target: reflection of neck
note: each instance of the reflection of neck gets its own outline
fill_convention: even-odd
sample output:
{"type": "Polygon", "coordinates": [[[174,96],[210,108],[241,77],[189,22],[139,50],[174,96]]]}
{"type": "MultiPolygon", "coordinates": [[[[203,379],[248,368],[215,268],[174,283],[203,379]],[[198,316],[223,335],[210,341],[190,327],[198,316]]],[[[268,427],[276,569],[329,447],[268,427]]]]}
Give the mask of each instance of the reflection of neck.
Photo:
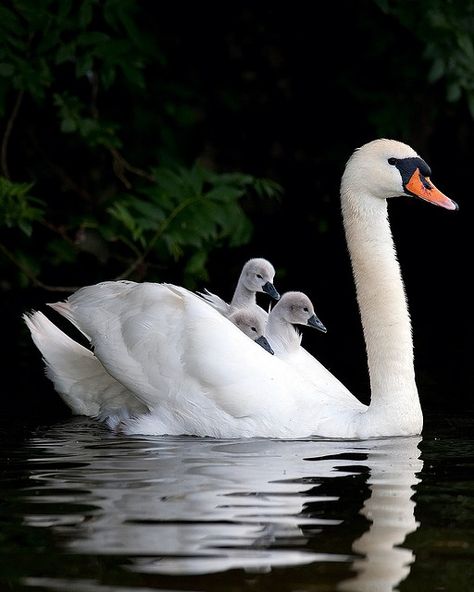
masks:
{"type": "Polygon", "coordinates": [[[369,453],[368,465],[372,468],[369,479],[371,494],[364,504],[360,513],[372,522],[370,528],[359,538],[355,540],[352,546],[353,551],[363,557],[354,561],[353,567],[358,572],[354,577],[341,583],[337,590],[356,592],[391,592],[409,574],[414,558],[413,550],[396,547],[404,542],[407,535],[417,529],[419,525],[414,516],[415,503],[411,498],[413,494],[412,486],[421,480],[414,475],[422,469],[423,463],[419,458],[420,452],[417,445],[422,438],[407,438],[398,443],[395,452],[391,446],[382,454],[377,449],[372,459],[369,453]]]}

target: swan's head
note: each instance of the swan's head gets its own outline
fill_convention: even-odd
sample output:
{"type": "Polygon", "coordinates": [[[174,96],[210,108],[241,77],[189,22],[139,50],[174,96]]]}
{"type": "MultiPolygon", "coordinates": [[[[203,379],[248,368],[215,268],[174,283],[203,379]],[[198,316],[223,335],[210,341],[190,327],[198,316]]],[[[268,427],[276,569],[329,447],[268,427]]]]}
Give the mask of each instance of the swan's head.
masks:
{"type": "Polygon", "coordinates": [[[246,335],[261,346],[272,355],[274,353],[268,341],[264,335],[265,327],[265,319],[257,313],[247,309],[240,309],[229,316],[229,320],[246,335]]]}
{"type": "Polygon", "coordinates": [[[309,298],[303,292],[286,292],[272,310],[270,314],[275,314],[285,321],[291,324],[307,325],[318,329],[323,332],[327,332],[327,330],[315,313],[313,305],[309,298]]]}
{"type": "Polygon", "coordinates": [[[341,182],[341,197],[355,196],[357,198],[364,196],[382,199],[404,195],[409,196],[415,196],[434,204],[450,210],[458,209],[457,204],[446,196],[434,186],[431,180],[431,169],[427,164],[410,146],[398,141],[386,139],[378,139],[362,146],[355,151],[347,163],[341,182]]]}
{"type": "Polygon", "coordinates": [[[273,281],[275,274],[275,270],[272,264],[265,259],[259,258],[255,258],[250,260],[243,266],[241,278],[244,284],[247,289],[252,292],[265,292],[273,298],[277,300],[281,297],[273,285],[273,281]]]}

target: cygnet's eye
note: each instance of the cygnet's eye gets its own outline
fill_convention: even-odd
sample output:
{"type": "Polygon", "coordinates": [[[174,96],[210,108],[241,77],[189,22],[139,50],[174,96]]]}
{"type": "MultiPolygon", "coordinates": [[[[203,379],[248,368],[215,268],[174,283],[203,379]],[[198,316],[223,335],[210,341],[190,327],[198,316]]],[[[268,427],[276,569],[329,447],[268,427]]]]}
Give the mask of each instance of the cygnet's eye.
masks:
{"type": "Polygon", "coordinates": [[[391,165],[395,165],[397,163],[397,159],[393,157],[392,157],[388,159],[388,163],[391,165]]]}
{"type": "Polygon", "coordinates": [[[259,274],[256,274],[256,277],[259,279],[263,279],[263,276],[259,274]]]}
{"type": "Polygon", "coordinates": [[[257,332],[257,331],[256,327],[251,327],[251,329],[253,332],[257,332]]]}
{"type": "Polygon", "coordinates": [[[306,307],[303,308],[304,312],[309,312],[309,309],[306,307]]]}

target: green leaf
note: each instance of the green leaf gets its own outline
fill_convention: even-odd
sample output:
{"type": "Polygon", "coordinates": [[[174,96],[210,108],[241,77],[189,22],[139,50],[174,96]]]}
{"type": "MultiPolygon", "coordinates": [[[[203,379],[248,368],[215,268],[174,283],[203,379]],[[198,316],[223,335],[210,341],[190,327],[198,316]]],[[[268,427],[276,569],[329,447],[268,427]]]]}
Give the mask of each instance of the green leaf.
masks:
{"type": "Polygon", "coordinates": [[[205,250],[200,250],[193,254],[188,260],[184,268],[184,272],[187,276],[191,276],[202,280],[207,281],[209,278],[206,268],[206,264],[208,259],[208,254],[205,250]]]}
{"type": "Polygon", "coordinates": [[[131,235],[134,241],[144,242],[143,229],[139,227],[138,223],[129,210],[126,203],[116,202],[113,206],[109,207],[107,211],[113,218],[122,223],[125,228],[131,235]]]}
{"type": "Polygon", "coordinates": [[[52,239],[48,244],[47,248],[51,262],[55,265],[66,263],[72,264],[76,260],[77,256],[77,252],[70,243],[62,239],[52,239]]]}
{"type": "Polygon", "coordinates": [[[105,89],[108,89],[113,84],[116,75],[116,71],[115,67],[108,65],[102,65],[100,73],[100,78],[105,89]]]}
{"type": "Polygon", "coordinates": [[[15,70],[13,65],[8,63],[0,63],[0,75],[5,77],[9,77],[13,74],[15,70]]]}
{"type": "Polygon", "coordinates": [[[97,45],[105,43],[110,40],[110,36],[105,33],[97,31],[86,31],[77,36],[77,41],[78,45],[97,45]]]}
{"type": "Polygon", "coordinates": [[[60,128],[62,132],[66,133],[70,133],[76,131],[77,127],[76,122],[71,118],[66,118],[61,121],[61,125],[60,128]]]}
{"type": "Polygon", "coordinates": [[[133,85],[137,86],[138,88],[145,89],[145,80],[143,74],[139,68],[126,62],[121,62],[120,67],[127,80],[133,85]]]}
{"type": "Polygon", "coordinates": [[[445,71],[445,64],[442,58],[438,57],[433,63],[428,75],[428,79],[430,82],[434,82],[440,79],[444,75],[445,71]]]}
{"type": "Polygon", "coordinates": [[[25,183],[15,183],[3,177],[0,177],[0,226],[5,226],[9,228],[17,228],[23,233],[30,237],[32,230],[32,223],[42,218],[44,211],[44,203],[40,200],[30,195],[29,193],[33,185],[25,183]]]}
{"type": "Polygon", "coordinates": [[[448,86],[447,89],[447,93],[446,97],[448,102],[454,102],[458,101],[461,96],[461,88],[459,84],[455,82],[451,82],[448,86]]]}
{"type": "Polygon", "coordinates": [[[134,198],[133,205],[134,209],[140,213],[146,216],[155,223],[162,222],[165,218],[163,210],[159,208],[156,204],[152,203],[148,203],[138,198],[134,198]]]}
{"type": "Polygon", "coordinates": [[[58,19],[60,22],[64,20],[66,16],[70,14],[72,5],[73,4],[73,0],[61,0],[58,4],[58,19]]]}
{"type": "Polygon", "coordinates": [[[282,187],[276,182],[272,180],[263,178],[261,179],[256,179],[254,183],[254,187],[258,195],[262,197],[277,198],[281,195],[282,191],[282,187]]]}
{"type": "Polygon", "coordinates": [[[210,200],[219,202],[222,201],[224,202],[233,201],[240,198],[245,194],[245,190],[243,189],[228,185],[220,185],[215,187],[206,193],[206,198],[210,200]]]}
{"type": "Polygon", "coordinates": [[[474,61],[474,48],[471,36],[468,34],[462,33],[460,32],[457,37],[459,47],[471,63],[474,61]]]}
{"type": "Polygon", "coordinates": [[[0,5],[0,20],[1,26],[3,30],[16,33],[21,33],[22,29],[20,22],[14,12],[10,10],[4,6],[0,5]]]}
{"type": "Polygon", "coordinates": [[[65,44],[60,45],[56,54],[56,64],[61,64],[68,61],[72,61],[75,57],[75,50],[76,48],[75,43],[69,43],[65,44]]]}
{"type": "Polygon", "coordinates": [[[93,4],[95,4],[95,0],[82,0],[81,5],[79,11],[79,25],[83,28],[85,28],[91,23],[93,15],[93,4]]]}
{"type": "Polygon", "coordinates": [[[80,78],[88,74],[92,71],[93,65],[93,58],[92,54],[86,54],[76,59],[76,78],[80,78]]]}
{"type": "Polygon", "coordinates": [[[106,22],[112,29],[117,30],[118,28],[118,18],[117,9],[120,5],[121,0],[106,0],[103,11],[104,18],[106,22]]]}

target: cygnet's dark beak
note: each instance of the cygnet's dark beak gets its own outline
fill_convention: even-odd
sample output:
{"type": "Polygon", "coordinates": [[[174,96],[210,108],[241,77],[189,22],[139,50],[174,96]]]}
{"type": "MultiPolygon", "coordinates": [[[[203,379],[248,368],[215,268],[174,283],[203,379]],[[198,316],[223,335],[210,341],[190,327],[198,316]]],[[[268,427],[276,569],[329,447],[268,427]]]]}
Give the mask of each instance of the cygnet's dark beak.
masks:
{"type": "Polygon", "coordinates": [[[263,335],[258,338],[254,341],[262,347],[273,356],[274,352],[271,347],[270,344],[266,338],[263,335]]]}
{"type": "Polygon", "coordinates": [[[267,281],[262,287],[263,292],[267,293],[267,294],[273,298],[273,299],[278,300],[280,299],[280,295],[276,290],[274,286],[271,282],[267,281]]]}
{"type": "Polygon", "coordinates": [[[314,314],[308,319],[307,324],[310,326],[315,328],[324,333],[327,333],[327,329],[326,328],[315,314],[314,314]]]}

